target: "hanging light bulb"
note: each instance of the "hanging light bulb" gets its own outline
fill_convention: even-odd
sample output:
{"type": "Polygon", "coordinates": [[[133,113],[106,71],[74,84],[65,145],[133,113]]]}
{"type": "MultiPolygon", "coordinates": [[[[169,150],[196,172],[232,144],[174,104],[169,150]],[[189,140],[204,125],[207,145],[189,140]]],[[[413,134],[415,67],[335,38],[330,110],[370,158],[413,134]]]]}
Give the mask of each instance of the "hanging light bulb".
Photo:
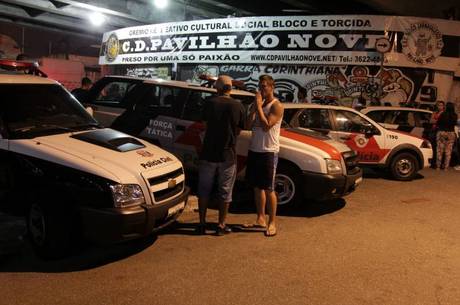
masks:
{"type": "Polygon", "coordinates": [[[95,26],[99,26],[103,24],[105,22],[106,18],[104,15],[99,12],[94,12],[90,14],[89,17],[90,22],[95,26]]]}
{"type": "Polygon", "coordinates": [[[168,4],[168,0],[154,0],[154,3],[155,7],[159,8],[160,9],[164,9],[168,4]]]}

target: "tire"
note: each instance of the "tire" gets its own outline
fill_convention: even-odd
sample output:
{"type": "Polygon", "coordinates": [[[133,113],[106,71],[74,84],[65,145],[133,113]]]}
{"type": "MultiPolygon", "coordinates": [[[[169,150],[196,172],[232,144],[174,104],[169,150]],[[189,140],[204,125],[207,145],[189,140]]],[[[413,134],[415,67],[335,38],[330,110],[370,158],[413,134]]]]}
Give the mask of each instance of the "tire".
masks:
{"type": "Polygon", "coordinates": [[[398,154],[392,158],[390,165],[390,172],[393,178],[400,181],[407,181],[412,180],[415,176],[418,170],[418,162],[416,157],[410,153],[404,152],[398,154]]]}
{"type": "Polygon", "coordinates": [[[275,177],[275,190],[277,195],[278,201],[277,209],[281,211],[291,209],[297,206],[301,201],[302,197],[300,183],[300,172],[295,166],[285,163],[280,162],[278,166],[275,177]]]}
{"type": "Polygon", "coordinates": [[[35,202],[30,205],[27,216],[27,224],[28,234],[36,254],[40,257],[46,259],[54,259],[61,258],[69,254],[71,242],[70,225],[69,216],[63,213],[59,213],[52,205],[46,205],[36,202],[35,202]]]}

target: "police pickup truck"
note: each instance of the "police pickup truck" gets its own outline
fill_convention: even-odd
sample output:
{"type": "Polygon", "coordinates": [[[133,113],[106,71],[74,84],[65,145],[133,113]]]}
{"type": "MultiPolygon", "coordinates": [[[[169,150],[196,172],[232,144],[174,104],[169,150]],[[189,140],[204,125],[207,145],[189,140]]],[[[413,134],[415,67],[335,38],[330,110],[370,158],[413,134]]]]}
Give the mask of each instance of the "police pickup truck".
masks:
{"type": "Polygon", "coordinates": [[[100,127],[79,102],[57,82],[46,78],[28,75],[9,74],[0,74],[0,199],[0,209],[13,213],[21,213],[26,216],[29,235],[38,254],[47,257],[57,257],[67,254],[75,236],[101,242],[117,242],[145,236],[173,222],[184,208],[190,190],[184,185],[185,177],[182,164],[174,155],[144,141],[115,130],[100,127]]]}

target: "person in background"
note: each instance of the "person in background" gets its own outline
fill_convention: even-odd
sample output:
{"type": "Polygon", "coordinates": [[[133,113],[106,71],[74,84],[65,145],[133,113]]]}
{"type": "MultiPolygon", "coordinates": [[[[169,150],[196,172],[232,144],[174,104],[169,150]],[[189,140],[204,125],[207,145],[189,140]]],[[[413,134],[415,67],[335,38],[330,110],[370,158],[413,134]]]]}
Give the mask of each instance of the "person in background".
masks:
{"type": "Polygon", "coordinates": [[[232,79],[226,75],[220,75],[215,84],[217,91],[217,96],[213,96],[205,102],[203,114],[203,120],[206,124],[206,130],[203,142],[202,150],[200,156],[199,175],[198,198],[200,223],[196,230],[199,235],[205,234],[206,222],[206,212],[214,184],[217,186],[219,205],[219,217],[216,231],[216,235],[221,236],[231,232],[231,228],[225,224],[229,206],[232,200],[232,192],[237,172],[236,163],[237,159],[236,152],[236,140],[240,130],[244,128],[245,119],[244,110],[241,102],[232,98],[230,94],[232,87],[232,79]]]}
{"type": "Polygon", "coordinates": [[[79,88],[77,88],[71,91],[71,93],[78,101],[83,102],[83,101],[86,97],[92,85],[92,80],[87,77],[83,77],[81,81],[81,87],[79,88]]]}
{"type": "Polygon", "coordinates": [[[259,90],[255,95],[253,111],[250,115],[249,119],[252,126],[252,135],[248,152],[246,174],[246,179],[250,185],[254,188],[254,194],[257,211],[257,217],[256,222],[252,225],[247,225],[244,227],[249,227],[266,228],[265,236],[275,236],[277,233],[276,219],[277,197],[274,188],[275,175],[278,161],[279,143],[280,130],[283,114],[283,107],[281,103],[274,95],[275,84],[273,78],[268,75],[261,75],[259,78],[259,90]],[[265,213],[265,207],[268,202],[268,208],[269,218],[267,227],[265,213]]]}
{"type": "Polygon", "coordinates": [[[457,124],[458,115],[455,111],[455,107],[453,103],[449,102],[446,105],[445,110],[440,114],[436,124],[438,129],[437,136],[437,146],[436,165],[436,169],[440,169],[443,158],[444,156],[444,164],[443,169],[447,170],[449,166],[452,153],[452,149],[457,136],[455,131],[455,127],[457,124]]]}
{"type": "Polygon", "coordinates": [[[437,133],[438,131],[437,122],[441,113],[444,111],[445,105],[443,101],[438,101],[435,106],[435,110],[432,115],[430,119],[431,129],[429,133],[429,141],[431,142],[433,153],[432,163],[431,166],[432,168],[436,168],[436,164],[437,156],[436,158],[437,150],[437,133]]]}
{"type": "Polygon", "coordinates": [[[307,92],[306,88],[302,87],[298,87],[297,96],[297,102],[300,103],[309,103],[307,99],[307,92]]]}

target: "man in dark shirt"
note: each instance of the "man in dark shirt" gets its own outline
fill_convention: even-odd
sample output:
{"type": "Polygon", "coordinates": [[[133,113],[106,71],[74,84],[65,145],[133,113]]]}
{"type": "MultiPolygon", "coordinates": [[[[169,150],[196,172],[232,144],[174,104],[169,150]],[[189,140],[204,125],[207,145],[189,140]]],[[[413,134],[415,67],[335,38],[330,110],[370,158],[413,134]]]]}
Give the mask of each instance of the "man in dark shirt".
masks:
{"type": "Polygon", "coordinates": [[[83,102],[84,99],[88,93],[92,85],[92,81],[88,77],[84,77],[81,81],[81,87],[79,88],[77,88],[71,91],[71,93],[78,101],[83,102]]]}
{"type": "Polygon", "coordinates": [[[241,103],[230,96],[232,85],[232,80],[229,76],[221,75],[217,80],[215,86],[217,90],[217,95],[207,100],[204,107],[203,118],[207,126],[200,158],[198,195],[199,199],[199,204],[200,224],[197,229],[199,234],[205,234],[206,216],[206,212],[213,186],[217,185],[217,198],[219,201],[219,219],[216,234],[220,236],[232,231],[225,223],[229,205],[232,200],[232,191],[236,176],[236,142],[238,133],[244,126],[245,117],[243,107],[241,103]]]}

